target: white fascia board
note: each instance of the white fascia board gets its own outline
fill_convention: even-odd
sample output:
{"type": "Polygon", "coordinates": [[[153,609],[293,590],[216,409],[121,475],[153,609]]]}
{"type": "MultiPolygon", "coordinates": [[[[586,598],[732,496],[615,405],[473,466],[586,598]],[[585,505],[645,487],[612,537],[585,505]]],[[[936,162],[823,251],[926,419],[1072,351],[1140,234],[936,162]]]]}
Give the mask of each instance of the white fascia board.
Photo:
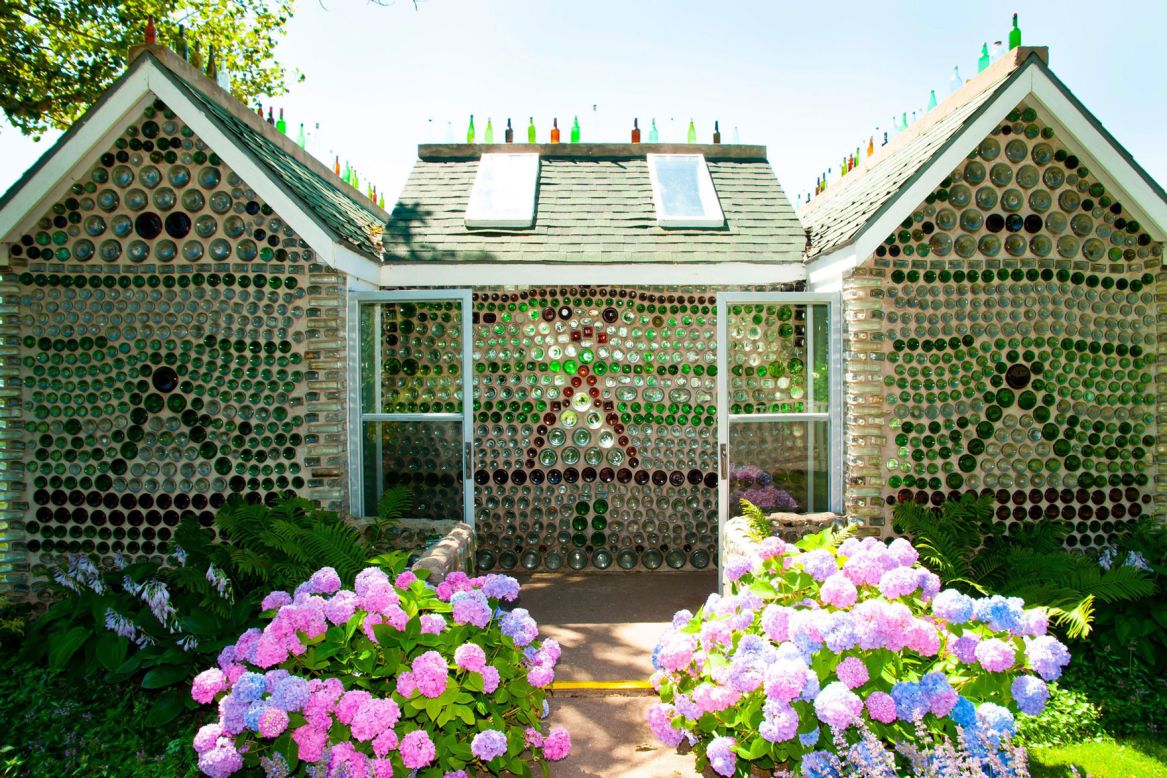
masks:
{"type": "Polygon", "coordinates": [[[819,292],[837,291],[841,289],[843,275],[849,270],[857,266],[862,261],[856,252],[855,244],[852,243],[821,255],[807,264],[806,270],[808,291],[819,292]]]}
{"type": "Polygon", "coordinates": [[[165,103],[237,174],[290,226],[309,244],[323,262],[345,273],[366,280],[374,280],[379,276],[377,264],[336,242],[325,228],[287,193],[268,171],[235,145],[203,111],[172,83],[169,76],[161,71],[152,63],[147,63],[143,70],[148,76],[148,89],[165,103]]]}
{"type": "Polygon", "coordinates": [[[897,229],[906,217],[939,185],[942,180],[966,158],[970,150],[988,135],[1032,90],[1036,67],[1029,66],[1012,84],[988,103],[978,117],[959,132],[943,153],[924,168],[914,182],[895,196],[890,207],[878,218],[867,223],[861,230],[852,244],[857,258],[867,258],[887,236],[897,229]]]}
{"type": "Polygon", "coordinates": [[[374,285],[379,282],[381,275],[381,265],[360,254],[343,244],[335,243],[332,246],[332,254],[326,263],[350,277],[366,284],[374,285]]]}
{"type": "Polygon", "coordinates": [[[150,98],[148,86],[147,62],[132,74],[90,115],[73,136],[66,141],[0,211],[0,239],[11,239],[16,233],[24,230],[29,221],[39,217],[49,204],[62,197],[74,181],[73,175],[84,175],[89,168],[123,131],[125,122],[143,109],[150,98]]]}
{"type": "Polygon", "coordinates": [[[1032,89],[1034,97],[1055,121],[1070,137],[1070,143],[1079,156],[1087,158],[1092,173],[1106,180],[1108,191],[1112,186],[1119,190],[1116,198],[1126,207],[1131,207],[1143,218],[1139,220],[1144,228],[1157,241],[1167,240],[1167,204],[1103,133],[1077,108],[1045,73],[1033,68],[1032,89]]]}
{"type": "Polygon", "coordinates": [[[381,267],[381,287],[469,286],[540,285],[697,285],[730,286],[790,283],[806,280],[805,269],[801,263],[759,263],[737,262],[709,263],[629,263],[615,264],[593,263],[458,263],[415,262],[386,264],[381,267]]]}

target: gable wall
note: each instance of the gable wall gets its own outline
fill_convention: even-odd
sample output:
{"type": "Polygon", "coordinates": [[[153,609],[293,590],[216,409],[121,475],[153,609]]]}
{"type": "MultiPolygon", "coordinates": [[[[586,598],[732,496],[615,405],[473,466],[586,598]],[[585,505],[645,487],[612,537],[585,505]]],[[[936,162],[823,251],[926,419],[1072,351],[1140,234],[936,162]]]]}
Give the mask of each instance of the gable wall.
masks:
{"type": "Polygon", "coordinates": [[[1163,390],[1156,359],[1161,300],[1167,287],[1162,269],[1162,244],[1152,242],[1098,180],[1036,113],[1020,105],[875,252],[845,278],[845,486],[847,511],[890,533],[892,506],[907,499],[936,504],[961,491],[993,492],[1000,522],[1061,517],[1073,522],[1068,546],[1107,544],[1121,524],[1155,510],[1167,497],[1157,405],[1163,390]]]}
{"type": "Polygon", "coordinates": [[[169,540],[181,514],[192,513],[208,525],[216,506],[234,492],[270,496],[290,489],[339,509],[345,497],[343,385],[345,293],[343,277],[317,262],[316,253],[176,116],[156,100],[91,168],[78,171],[71,192],[50,208],[27,233],[7,236],[11,264],[3,276],[5,392],[4,464],[7,468],[7,524],[2,528],[12,566],[4,570],[8,583],[20,589],[33,584],[40,567],[77,551],[161,558],[170,550],[169,540]]]}

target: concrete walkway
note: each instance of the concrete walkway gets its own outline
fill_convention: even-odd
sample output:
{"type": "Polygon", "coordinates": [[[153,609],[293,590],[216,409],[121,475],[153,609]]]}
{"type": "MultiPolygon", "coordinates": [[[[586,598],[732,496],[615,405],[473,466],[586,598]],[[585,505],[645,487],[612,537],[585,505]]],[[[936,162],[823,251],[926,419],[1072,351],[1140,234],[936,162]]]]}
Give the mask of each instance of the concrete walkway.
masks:
{"type": "MultiPolygon", "coordinates": [[[[522,592],[518,606],[527,608],[539,624],[541,637],[554,637],[564,649],[556,672],[556,683],[645,681],[652,672],[651,651],[675,612],[683,607],[695,611],[716,587],[715,571],[642,574],[537,574],[520,579],[522,592]]],[[[657,699],[653,691],[627,692],[570,689],[553,691],[551,723],[567,727],[572,736],[573,752],[568,759],[551,767],[553,778],[578,778],[584,776],[632,776],[648,778],[696,777],[693,755],[682,756],[658,742],[646,723],[646,710],[657,699]]]]}

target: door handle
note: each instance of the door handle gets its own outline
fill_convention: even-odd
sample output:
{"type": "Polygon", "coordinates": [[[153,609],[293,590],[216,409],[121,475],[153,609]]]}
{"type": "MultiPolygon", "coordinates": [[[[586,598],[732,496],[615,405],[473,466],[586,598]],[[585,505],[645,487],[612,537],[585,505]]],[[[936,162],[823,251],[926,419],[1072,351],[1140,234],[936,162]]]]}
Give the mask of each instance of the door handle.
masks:
{"type": "Polygon", "coordinates": [[[728,459],[727,444],[721,443],[719,446],[720,476],[723,481],[728,478],[728,459]]]}
{"type": "Polygon", "coordinates": [[[472,444],[469,442],[464,442],[464,479],[469,480],[472,476],[472,444]]]}

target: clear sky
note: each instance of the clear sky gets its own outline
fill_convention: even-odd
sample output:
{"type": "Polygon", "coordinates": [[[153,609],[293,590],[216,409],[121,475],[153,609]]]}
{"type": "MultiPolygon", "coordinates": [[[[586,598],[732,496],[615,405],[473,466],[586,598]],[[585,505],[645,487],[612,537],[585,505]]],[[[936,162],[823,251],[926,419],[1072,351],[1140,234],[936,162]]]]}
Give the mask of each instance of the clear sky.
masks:
{"type": "MultiPolygon", "coordinates": [[[[419,142],[444,141],[449,122],[457,139],[464,140],[468,115],[474,113],[480,141],[489,116],[500,143],[507,116],[515,122],[516,139],[525,140],[528,117],[534,116],[540,141],[546,140],[552,117],[558,117],[565,138],[573,116],[579,115],[584,141],[627,141],[634,116],[645,130],[655,116],[663,140],[683,140],[691,117],[706,143],[718,118],[725,143],[738,126],[742,142],[764,144],[776,173],[791,197],[814,186],[815,176],[890,122],[890,116],[925,106],[930,88],[943,98],[956,64],[965,78],[974,76],[981,43],[1007,39],[1012,11],[1019,11],[1024,45],[1048,45],[1052,69],[1157,180],[1167,184],[1167,57],[1162,50],[1162,31],[1167,28],[1167,2],[1082,2],[1078,0],[871,2],[590,0],[569,3],[558,0],[419,0],[397,0],[387,7],[356,0],[301,0],[279,51],[283,63],[307,76],[273,104],[285,109],[291,135],[300,121],[321,125],[321,140],[312,150],[323,159],[333,150],[386,192],[390,204],[406,179],[419,142]]],[[[53,140],[35,144],[6,126],[0,129],[0,189],[6,189],[53,140]]]]}

